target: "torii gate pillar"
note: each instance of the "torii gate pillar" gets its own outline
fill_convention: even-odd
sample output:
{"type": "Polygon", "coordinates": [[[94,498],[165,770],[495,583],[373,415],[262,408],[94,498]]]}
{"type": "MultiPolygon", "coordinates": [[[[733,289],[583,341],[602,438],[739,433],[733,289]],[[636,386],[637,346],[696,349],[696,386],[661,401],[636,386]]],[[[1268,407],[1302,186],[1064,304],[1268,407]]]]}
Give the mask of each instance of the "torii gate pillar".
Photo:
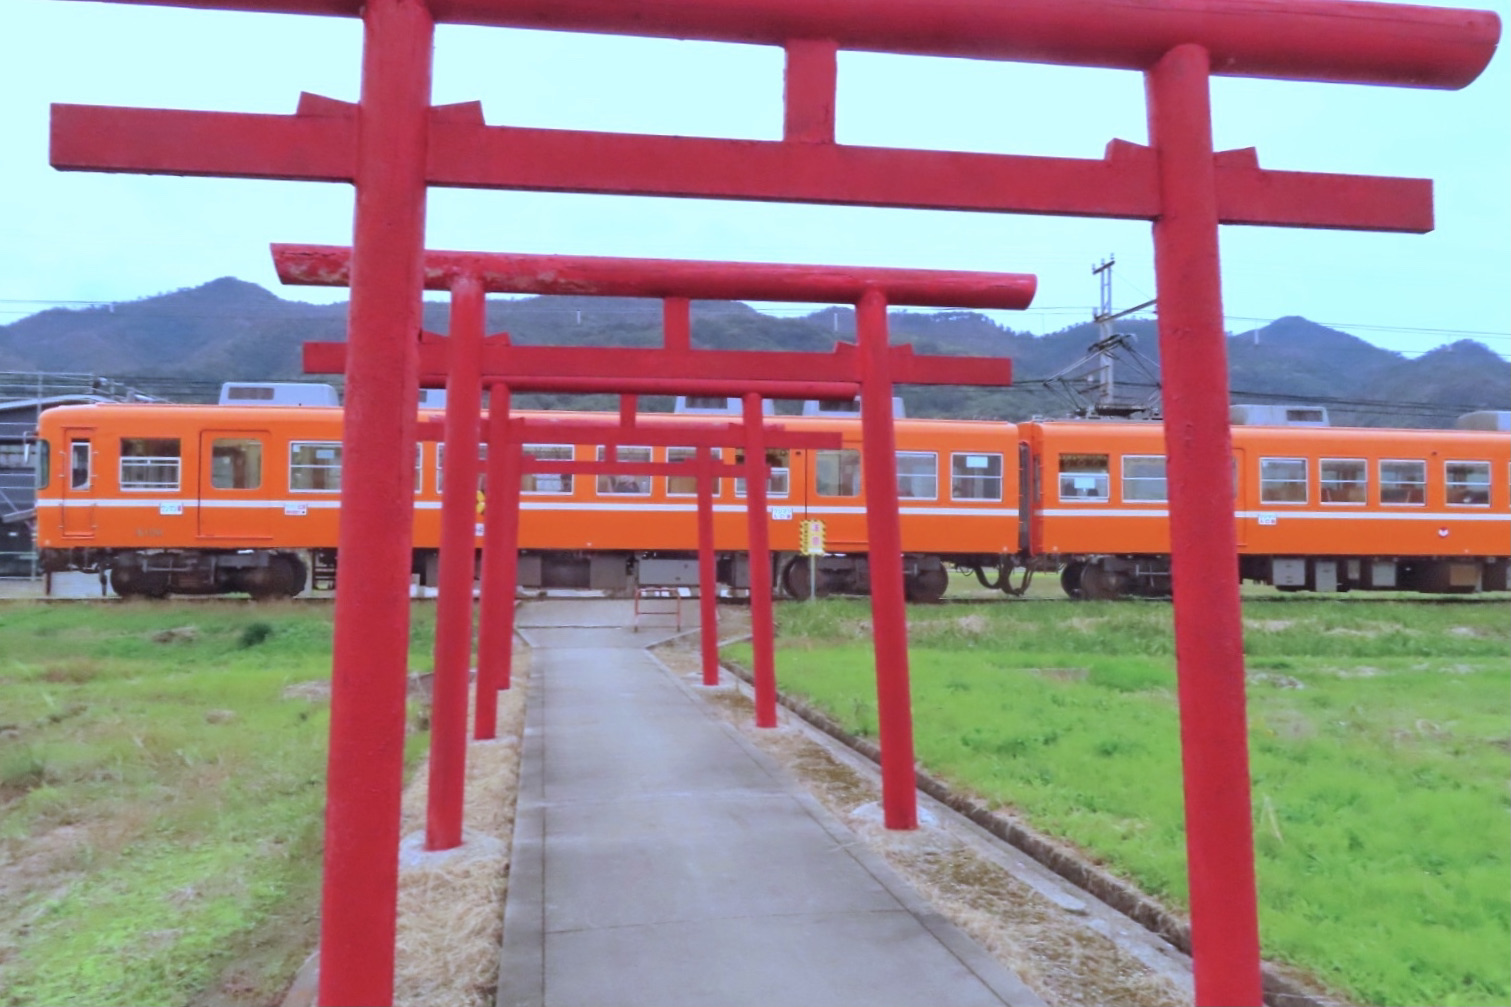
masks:
{"type": "Polygon", "coordinates": [[[353,286],[349,312],[351,351],[347,359],[341,526],[338,539],[342,581],[363,585],[363,590],[336,592],[330,733],[350,742],[329,754],[322,894],[320,1004],[382,1003],[392,996],[400,821],[406,706],[414,451],[417,406],[417,332],[422,298],[421,252],[423,244],[433,25],[427,5],[409,0],[368,0],[363,10],[364,48],[356,148],[353,286]]]}

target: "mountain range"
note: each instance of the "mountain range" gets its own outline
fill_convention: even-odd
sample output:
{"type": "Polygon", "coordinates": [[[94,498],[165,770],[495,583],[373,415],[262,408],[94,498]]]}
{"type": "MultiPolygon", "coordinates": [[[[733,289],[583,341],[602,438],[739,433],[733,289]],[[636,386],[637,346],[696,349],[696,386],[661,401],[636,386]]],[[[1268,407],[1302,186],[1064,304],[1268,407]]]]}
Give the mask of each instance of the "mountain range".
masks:
{"type": "MultiPolygon", "coordinates": [[[[84,309],[51,309],[0,327],[0,371],[89,372],[183,401],[211,401],[224,380],[308,380],[299,369],[302,342],[345,339],[346,304],[319,305],[283,299],[259,286],[229,277],[158,296],[84,309]]],[[[1464,411],[1511,408],[1511,367],[1483,344],[1464,339],[1411,359],[1294,315],[1227,338],[1233,401],[1326,404],[1335,424],[1447,427],[1464,411]]],[[[904,388],[909,415],[1010,419],[1066,415],[1086,401],[1089,368],[1082,367],[1073,380],[1045,382],[1082,358],[1102,333],[1090,322],[1045,335],[1018,332],[978,312],[892,312],[889,316],[893,342],[910,342],[921,352],[1009,356],[1014,360],[1015,385],[1012,389],[904,388]]],[[[533,297],[488,301],[489,332],[508,331],[518,343],[568,345],[658,345],[662,311],[656,301],[618,298],[533,297]]],[[[694,302],[694,347],[766,350],[828,350],[836,340],[854,340],[854,315],[850,309],[828,308],[801,316],[775,317],[738,302],[694,302]]],[[[1122,394],[1140,400],[1153,392],[1159,351],[1154,321],[1123,318],[1116,323],[1122,345],[1114,355],[1114,375],[1122,394]]],[[[522,397],[521,405],[607,405],[607,399],[522,397]]],[[[427,301],[424,325],[435,332],[446,330],[446,305],[427,301]]]]}

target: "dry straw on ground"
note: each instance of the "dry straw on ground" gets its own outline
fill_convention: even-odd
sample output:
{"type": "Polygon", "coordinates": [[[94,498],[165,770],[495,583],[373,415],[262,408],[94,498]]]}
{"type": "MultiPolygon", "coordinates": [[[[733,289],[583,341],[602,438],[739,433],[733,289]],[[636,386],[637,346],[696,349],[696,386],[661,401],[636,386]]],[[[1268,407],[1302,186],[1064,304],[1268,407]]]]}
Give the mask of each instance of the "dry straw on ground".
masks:
{"type": "MultiPolygon", "coordinates": [[[[513,688],[499,695],[497,740],[468,743],[463,847],[440,854],[421,853],[428,789],[428,763],[417,767],[403,801],[402,831],[406,839],[400,874],[394,1004],[398,1007],[482,1007],[493,1002],[497,981],[524,716],[529,652],[515,652],[513,688]]],[[[469,708],[469,738],[474,710],[469,708]]]]}

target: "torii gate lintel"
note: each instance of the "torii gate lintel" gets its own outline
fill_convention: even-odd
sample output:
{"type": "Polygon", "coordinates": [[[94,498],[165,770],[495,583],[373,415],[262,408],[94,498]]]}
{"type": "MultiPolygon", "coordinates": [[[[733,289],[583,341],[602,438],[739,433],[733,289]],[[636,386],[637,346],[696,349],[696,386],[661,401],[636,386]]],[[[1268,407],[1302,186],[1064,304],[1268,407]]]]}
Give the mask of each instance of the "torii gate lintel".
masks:
{"type": "MultiPolygon", "coordinates": [[[[437,186],[876,206],[1153,220],[1161,214],[1153,149],[1115,138],[1100,159],[913,150],[815,143],[656,136],[484,125],[479,102],[431,107],[427,182],[437,186]]],[[[70,104],[53,104],[51,162],[58,169],[350,182],[356,174],[356,120],[352,105],[307,95],[294,115],[139,109],[70,104]]],[[[1433,228],[1430,180],[1262,169],[1252,147],[1215,154],[1221,223],[1422,233],[1433,228]]]]}

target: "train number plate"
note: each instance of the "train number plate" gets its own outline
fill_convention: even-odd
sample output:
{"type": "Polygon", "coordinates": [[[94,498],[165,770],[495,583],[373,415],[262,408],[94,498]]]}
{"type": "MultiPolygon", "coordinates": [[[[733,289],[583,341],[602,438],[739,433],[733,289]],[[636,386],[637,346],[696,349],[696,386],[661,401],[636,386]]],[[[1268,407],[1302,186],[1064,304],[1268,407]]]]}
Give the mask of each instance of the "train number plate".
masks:
{"type": "Polygon", "coordinates": [[[1277,524],[1277,515],[1273,514],[1260,514],[1257,519],[1260,526],[1273,526],[1277,524]]]}
{"type": "Polygon", "coordinates": [[[771,507],[770,512],[772,520],[781,521],[789,521],[793,519],[793,508],[789,507],[771,507]]]}
{"type": "Polygon", "coordinates": [[[283,509],[284,515],[294,517],[305,516],[307,513],[307,506],[303,504],[286,504],[283,509]]]}
{"type": "Polygon", "coordinates": [[[164,503],[160,505],[160,516],[177,516],[183,514],[183,505],[180,503],[164,503]]]}

